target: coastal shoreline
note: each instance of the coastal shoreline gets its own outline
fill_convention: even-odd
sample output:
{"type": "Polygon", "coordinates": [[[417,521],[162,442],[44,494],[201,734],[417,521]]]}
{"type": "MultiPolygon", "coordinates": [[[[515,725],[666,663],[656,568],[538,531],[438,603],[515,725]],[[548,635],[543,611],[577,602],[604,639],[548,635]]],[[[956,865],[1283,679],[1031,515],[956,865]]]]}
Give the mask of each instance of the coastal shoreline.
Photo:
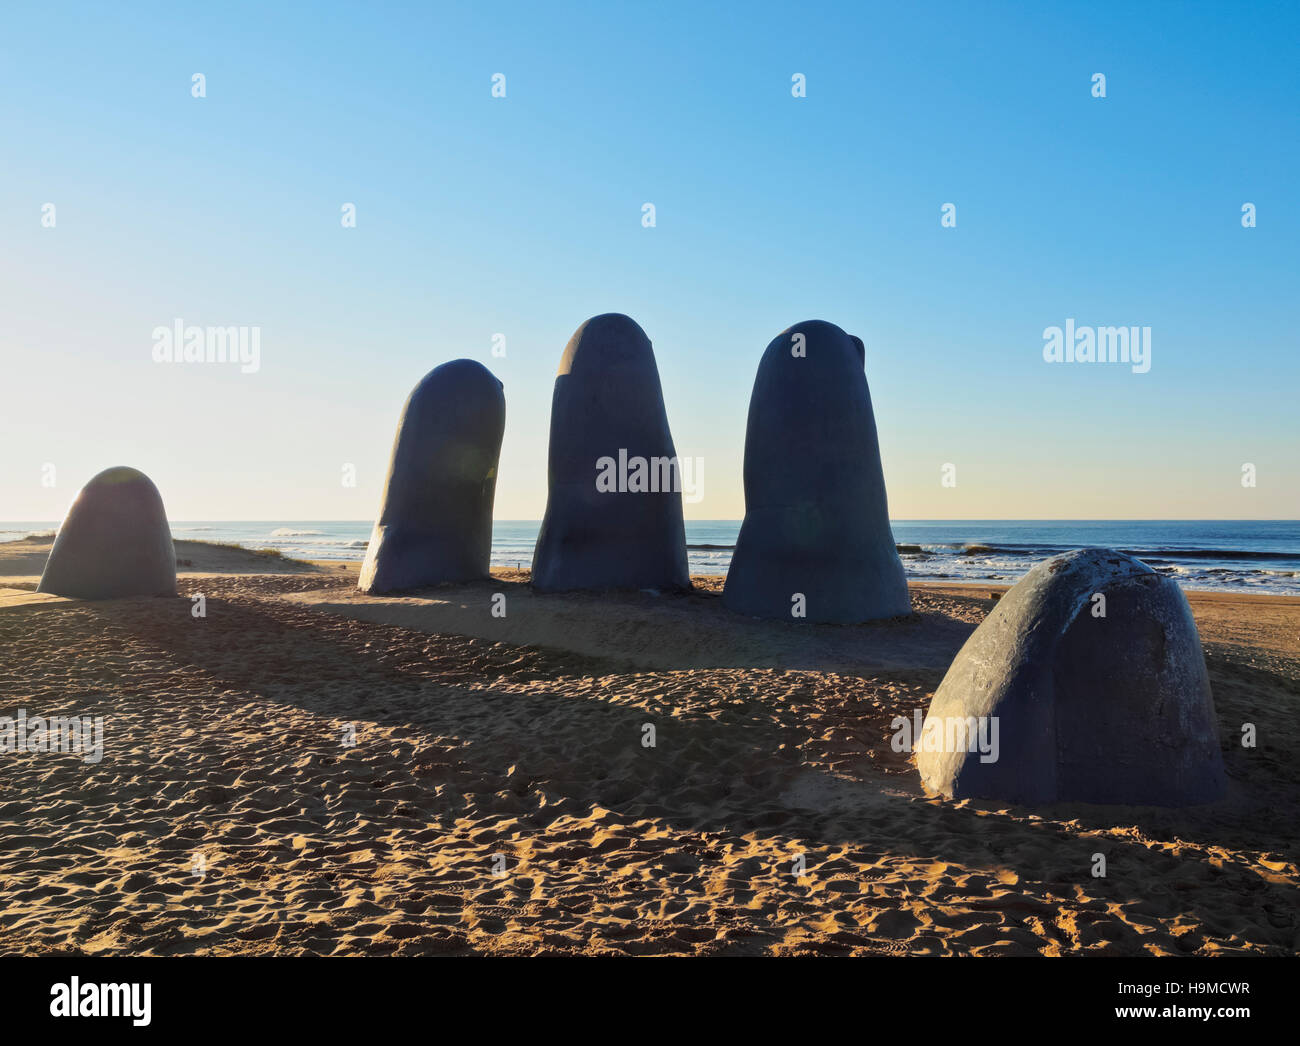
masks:
{"type": "Polygon", "coordinates": [[[794,625],[739,617],[721,606],[721,577],[696,577],[693,592],[532,595],[524,572],[503,571],[482,582],[375,598],[356,593],[356,565],[293,563],[241,550],[178,541],[181,599],[33,600],[39,549],[0,547],[0,587],[19,602],[0,605],[0,714],[104,716],[104,759],[90,764],[72,752],[0,755],[6,908],[0,915],[0,954],[1109,955],[1296,954],[1300,778],[1293,755],[1300,738],[1300,599],[1189,592],[1210,670],[1230,790],[1221,803],[1182,809],[949,801],[924,793],[911,756],[893,747],[896,725],[924,712],[954,653],[993,606],[1000,586],[912,585],[913,616],[861,626],[794,625]],[[1089,869],[1100,851],[1112,870],[1100,880],[1089,869]],[[1257,730],[1257,748],[1239,744],[1242,723],[1257,730]],[[490,614],[496,593],[505,594],[506,617],[490,614]]]}

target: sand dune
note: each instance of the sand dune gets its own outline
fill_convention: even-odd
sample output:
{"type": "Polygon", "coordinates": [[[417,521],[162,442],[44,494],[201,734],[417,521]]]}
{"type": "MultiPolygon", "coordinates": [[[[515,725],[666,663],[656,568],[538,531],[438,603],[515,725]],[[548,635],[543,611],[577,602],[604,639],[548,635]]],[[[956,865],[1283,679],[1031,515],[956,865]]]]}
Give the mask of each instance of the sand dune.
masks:
{"type": "MultiPolygon", "coordinates": [[[[209,574],[290,573],[320,573],[338,567],[355,572],[356,564],[311,563],[286,557],[275,551],[255,551],[236,546],[199,541],[174,540],[179,573],[201,576],[209,574]]],[[[0,543],[0,577],[10,578],[16,584],[35,583],[39,580],[52,546],[52,537],[33,536],[21,540],[0,543]]]]}
{"type": "MultiPolygon", "coordinates": [[[[532,596],[516,571],[489,582],[383,600],[357,596],[354,570],[293,565],[280,574],[238,552],[182,549],[182,595],[205,594],[207,618],[194,619],[189,598],[0,605],[0,713],[105,715],[106,756],[93,764],[72,753],[0,755],[1,952],[185,953],[986,954],[1296,952],[1300,770],[1294,758],[1300,702],[1300,601],[1221,595],[1191,598],[1208,654],[1230,779],[1230,798],[1211,807],[1182,810],[1065,806],[1034,810],[926,797],[909,756],[889,746],[892,717],[925,708],[952,654],[991,606],[990,589],[912,587],[918,617],[871,626],[790,628],[731,615],[720,606],[718,579],[698,579],[695,595],[532,596]],[[1258,749],[1235,743],[1246,720],[1258,726],[1258,749]],[[490,616],[493,593],[506,593],[507,617],[490,616]],[[1094,853],[1107,855],[1107,877],[1091,876],[1094,853]]],[[[26,550],[0,548],[0,572],[18,593],[35,584],[26,550]]]]}

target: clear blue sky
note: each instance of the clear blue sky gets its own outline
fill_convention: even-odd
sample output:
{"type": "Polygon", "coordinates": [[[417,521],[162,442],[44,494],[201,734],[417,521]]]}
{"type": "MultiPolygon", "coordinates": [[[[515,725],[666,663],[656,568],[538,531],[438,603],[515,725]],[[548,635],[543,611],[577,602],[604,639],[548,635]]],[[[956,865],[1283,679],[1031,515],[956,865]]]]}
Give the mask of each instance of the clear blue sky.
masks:
{"type": "Polygon", "coordinates": [[[739,518],[744,425],[756,363],[765,344],[792,322],[822,317],[863,338],[894,518],[1300,517],[1297,200],[1300,183],[1300,4],[653,4],[494,4],[317,6],[267,11],[258,4],[7,5],[0,37],[0,519],[58,519],[82,482],[107,465],[132,464],[155,478],[173,518],[372,518],[401,402],[425,371],[459,355],[483,360],[505,382],[508,417],[496,500],[499,519],[542,515],[551,385],[564,343],[581,320],[603,311],[630,313],[653,339],[678,452],[705,459],[705,500],[687,508],[693,518],[739,518]],[[1082,325],[1151,326],[1152,370],[1044,363],[1042,330],[1070,317],[1082,325]],[[180,317],[188,324],[262,327],[261,369],[153,363],[151,331],[180,317]],[[357,228],[340,226],[341,205],[356,203],[357,228]],[[941,228],[941,206],[956,203],[957,227],[941,228]],[[1241,227],[1244,202],[1257,205],[1258,227],[1241,227]],[[807,98],[791,97],[792,74],[806,74],[807,98]],[[492,74],[506,74],[506,98],[491,97],[492,74]],[[643,203],[656,205],[657,227],[641,227],[643,203]],[[1241,486],[1242,464],[1257,466],[1257,487],[1241,486]],[[506,334],[506,359],[489,354],[496,332],[506,334]],[[940,485],[943,464],[957,465],[957,486],[940,485]],[[206,76],[206,98],[191,97],[193,73],[206,76]],[[1107,98],[1091,96],[1095,72],[1105,73],[1107,98]],[[53,202],[58,224],[42,228],[41,206],[53,202]],[[344,463],[357,466],[356,488],[340,483],[344,463]],[[57,466],[57,487],[40,484],[46,462],[57,466]]]}

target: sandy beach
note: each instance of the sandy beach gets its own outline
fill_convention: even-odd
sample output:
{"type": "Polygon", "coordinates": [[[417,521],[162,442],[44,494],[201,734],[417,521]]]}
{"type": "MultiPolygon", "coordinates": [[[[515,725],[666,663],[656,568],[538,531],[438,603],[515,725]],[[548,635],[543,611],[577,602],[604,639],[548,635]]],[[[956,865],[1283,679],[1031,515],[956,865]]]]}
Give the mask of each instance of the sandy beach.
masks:
{"type": "Polygon", "coordinates": [[[924,710],[958,648],[994,604],[999,587],[912,585],[914,616],[867,626],[798,626],[741,617],[721,608],[721,577],[695,577],[693,594],[535,595],[525,570],[395,598],[359,595],[354,564],[305,564],[197,542],[176,541],[182,598],[82,602],[35,594],[49,539],[0,544],[0,714],[105,716],[103,761],[90,764],[74,753],[0,755],[0,954],[970,954],[1295,954],[1300,945],[1300,763],[1300,598],[1190,593],[1212,680],[1230,792],[1220,804],[1187,809],[1057,806],[1034,809],[926,796],[911,756],[891,748],[892,721],[924,710]],[[1243,723],[1255,724],[1257,747],[1241,746],[1243,723]],[[1106,855],[1106,877],[1091,874],[1096,853],[1106,855]],[[201,593],[207,616],[191,614],[201,593]]]}

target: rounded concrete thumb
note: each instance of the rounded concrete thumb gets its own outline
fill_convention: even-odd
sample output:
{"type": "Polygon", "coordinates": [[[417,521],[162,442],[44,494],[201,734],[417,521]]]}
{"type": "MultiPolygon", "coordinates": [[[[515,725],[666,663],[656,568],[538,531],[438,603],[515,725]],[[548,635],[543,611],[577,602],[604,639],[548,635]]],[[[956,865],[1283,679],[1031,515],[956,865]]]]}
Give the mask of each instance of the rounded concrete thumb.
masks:
{"type": "Polygon", "coordinates": [[[1226,782],[1209,679],[1197,630],[1186,600],[1177,584],[1130,556],[1110,549],[1078,550],[1038,563],[1007,593],[962,647],[934,696],[919,739],[914,739],[919,769],[926,787],[954,798],[976,797],[1031,803],[1070,801],[1111,804],[1176,806],[1209,802],[1223,797],[1226,782]]]}

